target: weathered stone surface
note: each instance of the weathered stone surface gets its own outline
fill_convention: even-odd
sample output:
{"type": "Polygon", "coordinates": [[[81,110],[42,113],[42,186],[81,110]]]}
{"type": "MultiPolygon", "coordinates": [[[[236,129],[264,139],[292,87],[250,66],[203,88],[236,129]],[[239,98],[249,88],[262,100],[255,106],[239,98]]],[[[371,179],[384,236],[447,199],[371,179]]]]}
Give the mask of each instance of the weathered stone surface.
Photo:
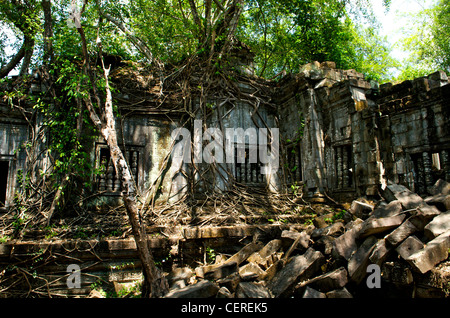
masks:
{"type": "Polygon", "coordinates": [[[405,260],[410,256],[416,253],[422,249],[423,249],[424,245],[418,238],[414,236],[410,236],[399,245],[396,249],[397,253],[405,260]]]}
{"type": "Polygon", "coordinates": [[[286,296],[292,291],[296,283],[301,279],[306,279],[310,277],[318,270],[325,260],[323,254],[310,248],[305,253],[305,254],[292,257],[283,269],[276,273],[276,274],[270,282],[268,286],[269,289],[275,297],[286,296]]]}
{"type": "Polygon", "coordinates": [[[450,230],[450,211],[448,211],[437,216],[429,223],[424,228],[424,233],[427,237],[429,239],[433,239],[438,236],[447,231],[450,230]]]}
{"type": "Polygon", "coordinates": [[[387,231],[397,227],[402,223],[406,216],[402,214],[394,216],[383,218],[370,218],[365,221],[359,235],[360,238],[364,238],[369,236],[387,231]]]}
{"type": "Polygon", "coordinates": [[[287,239],[294,240],[292,241],[298,240],[298,245],[306,249],[309,247],[310,241],[310,235],[308,235],[306,231],[300,232],[286,230],[282,232],[281,237],[283,239],[287,239]]]}
{"type": "Polygon", "coordinates": [[[368,236],[365,240],[357,250],[351,257],[348,263],[348,272],[350,279],[358,284],[362,281],[366,274],[366,270],[369,263],[369,258],[375,246],[378,241],[375,236],[368,236]]]}
{"type": "Polygon", "coordinates": [[[349,261],[351,256],[357,249],[356,239],[358,236],[361,229],[362,229],[363,223],[358,223],[349,230],[334,240],[333,244],[333,248],[332,255],[337,258],[342,257],[349,261]]]}
{"type": "Polygon", "coordinates": [[[431,241],[427,243],[425,247],[421,250],[408,257],[406,260],[415,270],[423,274],[427,272],[432,269],[435,265],[444,260],[448,257],[448,252],[450,248],[450,231],[446,231],[431,241]]]}
{"type": "MultiPolygon", "coordinates": [[[[248,257],[247,261],[258,264],[265,264],[268,257],[279,250],[280,249],[282,245],[282,241],[278,239],[275,239],[266,244],[260,251],[254,253],[248,257]]],[[[301,235],[300,232],[299,235],[301,235]]]]}
{"type": "Polygon", "coordinates": [[[261,279],[265,276],[265,272],[261,267],[254,263],[251,262],[239,268],[239,273],[241,277],[244,277],[250,275],[256,276],[257,278],[261,279]]]}
{"type": "Polygon", "coordinates": [[[419,206],[423,203],[423,199],[418,195],[414,193],[404,186],[397,184],[389,183],[383,193],[383,195],[389,202],[393,201],[398,200],[402,205],[405,210],[413,209],[419,206]]]}
{"type": "Polygon", "coordinates": [[[236,298],[271,298],[270,294],[266,287],[265,287],[260,284],[253,282],[241,282],[238,286],[236,292],[236,298]]]}
{"type": "Polygon", "coordinates": [[[307,286],[305,290],[302,298],[326,298],[326,297],[325,293],[323,293],[307,286]]]}
{"type": "Polygon", "coordinates": [[[439,179],[433,186],[428,189],[428,191],[432,196],[445,195],[449,195],[450,193],[450,183],[445,181],[441,179],[439,179]]]}
{"type": "Polygon", "coordinates": [[[388,245],[390,244],[386,244],[386,239],[380,239],[376,244],[372,252],[369,257],[370,262],[374,264],[381,265],[384,261],[388,255],[391,250],[391,246],[388,245]]]}
{"type": "Polygon", "coordinates": [[[348,280],[348,275],[347,271],[344,267],[340,267],[340,268],[322,275],[313,278],[303,283],[298,285],[304,285],[317,290],[321,292],[326,292],[343,288],[347,284],[348,280]]]}
{"type": "Polygon", "coordinates": [[[194,273],[191,268],[185,267],[179,267],[172,269],[172,270],[167,277],[167,279],[170,285],[171,285],[177,281],[184,281],[186,284],[190,278],[194,275],[194,273]]]}
{"type": "Polygon", "coordinates": [[[374,210],[372,216],[376,218],[382,218],[387,217],[394,216],[402,212],[403,209],[401,204],[400,201],[395,200],[391,202],[390,203],[381,205],[374,210]]]}
{"type": "Polygon", "coordinates": [[[344,288],[332,291],[326,293],[326,297],[329,298],[353,298],[353,297],[349,291],[344,287],[344,288]]]}
{"type": "Polygon", "coordinates": [[[447,195],[438,195],[426,198],[425,198],[424,202],[430,205],[435,206],[441,211],[444,212],[450,210],[450,194],[445,194],[447,195]]]}
{"type": "Polygon", "coordinates": [[[344,224],[341,222],[336,222],[324,228],[318,228],[314,229],[311,235],[311,238],[316,239],[322,236],[327,235],[333,236],[334,235],[340,235],[344,230],[344,224]]]}
{"type": "Polygon", "coordinates": [[[174,290],[165,295],[164,298],[206,298],[213,297],[218,293],[219,287],[215,284],[207,280],[203,280],[195,284],[179,289],[174,290]]]}
{"type": "Polygon", "coordinates": [[[439,215],[441,212],[434,206],[429,205],[425,203],[419,207],[414,211],[412,212],[413,216],[409,218],[409,221],[416,226],[416,227],[419,231],[423,231],[424,227],[435,217],[439,215]]]}
{"type": "MultiPolygon", "coordinates": [[[[226,262],[216,267],[215,267],[209,271],[203,274],[204,278],[209,280],[216,279],[220,279],[228,276],[238,271],[239,269],[238,264],[235,262],[226,262]]],[[[198,275],[196,276],[203,277],[199,275],[198,275]]]]}
{"type": "Polygon", "coordinates": [[[385,239],[391,246],[395,247],[412,234],[419,230],[415,227],[415,225],[408,220],[407,220],[385,237],[385,239]]]}
{"type": "Polygon", "coordinates": [[[216,298],[232,298],[233,296],[231,292],[227,288],[223,286],[224,287],[221,287],[217,293],[216,298]]]}
{"type": "Polygon", "coordinates": [[[368,203],[363,202],[360,200],[354,200],[351,204],[349,211],[351,213],[355,216],[359,218],[367,218],[374,208],[374,206],[368,203]]]}

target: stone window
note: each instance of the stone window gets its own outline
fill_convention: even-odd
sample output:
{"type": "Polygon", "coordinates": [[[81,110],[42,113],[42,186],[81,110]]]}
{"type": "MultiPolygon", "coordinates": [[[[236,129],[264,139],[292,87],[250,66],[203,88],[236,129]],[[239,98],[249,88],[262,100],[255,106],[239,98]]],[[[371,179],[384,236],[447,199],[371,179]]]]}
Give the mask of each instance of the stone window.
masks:
{"type": "MultiPolygon", "coordinates": [[[[120,194],[121,188],[121,183],[117,175],[113,164],[111,158],[109,149],[106,145],[98,144],[96,154],[96,160],[97,168],[101,171],[97,177],[97,184],[98,190],[103,191],[109,194],[120,194]]],[[[130,168],[132,175],[136,184],[138,183],[139,171],[140,147],[127,147],[128,149],[124,153],[126,159],[130,168]]]]}
{"type": "Polygon", "coordinates": [[[448,170],[450,165],[449,158],[449,150],[442,150],[434,152],[427,151],[418,153],[410,154],[410,157],[413,163],[414,171],[413,175],[414,177],[414,190],[421,195],[427,193],[427,189],[432,186],[439,179],[441,179],[449,181],[450,176],[448,170]]]}
{"type": "Polygon", "coordinates": [[[257,147],[250,147],[246,144],[244,147],[240,146],[235,146],[234,154],[235,158],[235,170],[234,176],[237,182],[245,184],[255,184],[255,185],[264,183],[265,177],[261,172],[261,164],[260,160],[256,160],[256,163],[249,161],[252,155],[258,159],[258,151],[257,147]],[[241,152],[244,151],[245,153],[244,157],[246,162],[238,162],[238,158],[242,157],[241,152]]]}
{"type": "Polygon", "coordinates": [[[338,189],[346,189],[353,188],[353,166],[352,145],[344,145],[335,147],[335,152],[336,174],[337,179],[336,183],[338,189]]]}
{"type": "Polygon", "coordinates": [[[288,171],[287,172],[287,184],[294,184],[295,182],[299,182],[303,181],[301,161],[301,152],[300,145],[298,142],[297,144],[288,146],[287,148],[286,161],[288,171]]]}

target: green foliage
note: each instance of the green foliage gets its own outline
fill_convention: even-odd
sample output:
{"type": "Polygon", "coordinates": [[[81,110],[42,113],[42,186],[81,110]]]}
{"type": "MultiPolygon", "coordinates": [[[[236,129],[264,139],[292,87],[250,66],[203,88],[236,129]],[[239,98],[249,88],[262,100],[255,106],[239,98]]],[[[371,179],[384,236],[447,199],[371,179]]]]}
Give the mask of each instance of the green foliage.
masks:
{"type": "Polygon", "coordinates": [[[431,8],[422,10],[418,13],[409,15],[410,24],[404,26],[403,30],[404,36],[399,44],[405,49],[410,52],[409,56],[404,62],[402,67],[400,68],[401,72],[396,81],[410,80],[414,78],[427,75],[437,70],[443,70],[450,73],[450,47],[449,43],[450,33],[450,4],[448,0],[439,0],[437,4],[431,8]]]}
{"type": "Polygon", "coordinates": [[[338,0],[329,1],[319,0],[297,0],[293,1],[256,0],[250,1],[241,23],[240,34],[256,53],[256,63],[258,75],[271,77],[283,70],[296,73],[300,66],[311,61],[335,61],[338,68],[348,69],[353,68],[368,75],[369,79],[383,80],[387,77],[386,69],[395,66],[395,61],[388,57],[390,51],[385,39],[381,39],[377,32],[378,24],[371,18],[371,7],[363,1],[356,1],[355,8],[347,9],[346,1],[338,0]]]}

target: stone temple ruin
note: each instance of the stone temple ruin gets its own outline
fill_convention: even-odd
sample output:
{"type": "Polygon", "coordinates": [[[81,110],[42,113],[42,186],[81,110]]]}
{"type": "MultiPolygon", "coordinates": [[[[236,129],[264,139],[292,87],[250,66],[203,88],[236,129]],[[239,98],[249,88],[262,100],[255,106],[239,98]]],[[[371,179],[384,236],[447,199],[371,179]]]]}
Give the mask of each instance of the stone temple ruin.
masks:
{"type": "MultiPolygon", "coordinates": [[[[191,87],[197,87],[190,102],[186,103],[180,90],[162,96],[158,78],[133,67],[124,66],[114,69],[111,74],[112,85],[118,88],[113,98],[121,115],[117,120],[118,134],[141,198],[154,195],[158,202],[176,202],[190,193],[199,201],[215,193],[225,193],[235,184],[264,193],[302,192],[302,202],[315,203],[336,202],[352,202],[350,210],[356,220],[327,226],[314,223],[315,229],[305,233],[305,226],[293,224],[252,225],[210,228],[195,227],[156,229],[168,237],[153,237],[151,245],[157,255],[179,255],[179,265],[187,264],[198,254],[206,255],[208,246],[227,248],[237,262],[216,260],[216,266],[195,269],[197,277],[228,279],[222,286],[248,297],[318,295],[322,297],[333,297],[315,285],[325,261],[323,254],[313,251],[309,242],[315,241],[325,254],[346,261],[329,268],[330,274],[339,276],[337,297],[342,294],[347,297],[347,271],[350,283],[361,283],[368,263],[382,264],[388,251],[406,241],[418,244],[425,251],[424,245],[410,234],[424,232],[427,225],[440,211],[427,211],[428,206],[420,196],[413,207],[404,203],[400,194],[417,195],[437,194],[435,185],[450,182],[450,80],[442,71],[394,85],[390,83],[379,85],[365,80],[363,74],[350,70],[338,70],[333,62],[314,62],[303,66],[298,74],[287,74],[277,82],[254,77],[250,52],[244,48],[234,56],[235,67],[241,75],[234,85],[240,94],[212,91],[202,101],[198,74],[191,74],[191,87]],[[235,154],[244,153],[245,160],[210,164],[203,160],[194,164],[182,160],[184,138],[174,138],[173,132],[178,128],[186,128],[194,144],[210,128],[268,129],[279,128],[279,163],[250,162],[249,157],[262,137],[232,140],[231,146],[235,154]],[[288,268],[305,259],[318,269],[312,283],[284,286],[284,271],[275,272],[272,266],[288,268]],[[256,271],[262,282],[269,279],[267,291],[253,293],[255,286],[229,280],[228,274],[237,272],[245,276],[247,269],[255,277],[251,264],[243,270],[241,264],[249,258],[258,259],[260,269],[256,271]],[[267,236],[269,243],[262,251],[260,244],[250,243],[242,249],[236,247],[247,239],[267,236]],[[374,206],[354,199],[386,198],[386,190],[392,197],[374,210],[374,206]],[[185,119],[186,111],[193,115],[203,126],[197,127],[185,119]],[[281,259],[270,247],[285,248],[287,252],[281,259]],[[373,236],[394,229],[395,235],[380,239],[373,236]],[[408,218],[411,208],[422,208],[421,216],[414,215],[408,218]],[[364,215],[368,210],[382,220],[364,215]],[[362,259],[362,263],[351,257],[353,253],[362,259]],[[289,258],[294,251],[304,254],[289,258]],[[388,249],[385,244],[386,240],[393,244],[388,249]],[[260,173],[264,166],[267,174],[260,173]]],[[[27,144],[33,143],[36,154],[44,153],[48,142],[46,134],[36,134],[43,120],[40,116],[14,109],[5,100],[0,103],[0,201],[4,210],[14,205],[14,197],[19,188],[19,175],[31,164],[25,149],[27,144]]],[[[88,148],[93,168],[103,168],[100,174],[92,176],[92,191],[97,194],[89,204],[96,207],[104,205],[111,207],[120,205],[120,183],[117,179],[105,141],[100,136],[84,147],[88,148]]],[[[97,254],[105,261],[136,259],[135,245],[129,240],[106,240],[97,246],[97,254]]],[[[109,272],[83,251],[92,248],[91,244],[69,242],[61,243],[54,242],[45,247],[53,251],[77,251],[72,256],[90,264],[98,271],[109,272]]],[[[14,245],[0,245],[0,262],[10,262],[42,247],[32,242],[14,245]]],[[[394,262],[383,267],[385,277],[407,271],[394,262]]],[[[49,158],[37,154],[33,164],[42,170],[49,165],[49,158]]],[[[439,240],[440,247],[450,245],[447,235],[442,244],[441,231],[428,235],[427,241],[439,240]]],[[[423,271],[420,259],[407,262],[424,273],[445,258],[440,257],[423,271]]],[[[36,93],[48,89],[36,78],[30,89],[36,93]]],[[[213,292],[204,297],[211,297],[219,293],[219,287],[203,282],[213,292]]],[[[178,70],[165,79],[176,86],[178,70]]],[[[273,150],[274,141],[268,138],[268,149],[273,150]]],[[[413,281],[412,274],[406,278],[408,287],[413,281]]],[[[450,206],[445,198],[443,212],[450,206]]],[[[300,275],[290,282],[299,283],[300,275]]],[[[115,276],[109,281],[122,281],[115,276]]],[[[184,293],[173,290],[169,294],[184,293]]]]}
{"type": "MultiPolygon", "coordinates": [[[[314,62],[304,66],[299,74],[285,76],[277,83],[256,79],[239,82],[239,89],[246,95],[257,95],[264,91],[257,109],[246,101],[247,97],[237,100],[207,98],[212,113],[205,121],[209,127],[234,128],[280,128],[280,160],[279,169],[260,175],[261,163],[248,163],[248,152],[253,141],[247,139],[239,146],[246,150],[246,162],[219,165],[208,178],[214,190],[225,191],[227,186],[224,181],[232,178],[251,187],[266,187],[272,191],[277,191],[295,184],[303,187],[305,196],[319,199],[324,193],[335,198],[347,198],[377,195],[380,188],[390,181],[404,185],[416,193],[423,194],[439,179],[450,181],[450,88],[447,75],[443,71],[395,85],[389,84],[379,85],[365,81],[363,75],[353,70],[338,70],[333,62],[314,62]]],[[[158,179],[164,160],[181,154],[172,148],[174,141],[171,134],[177,127],[186,127],[180,120],[183,109],[178,105],[170,104],[170,97],[159,106],[153,97],[159,92],[157,86],[151,87],[143,76],[136,76],[125,69],[113,74],[113,80],[126,78],[130,83],[122,87],[115,98],[122,116],[118,121],[119,133],[140,193],[144,195],[158,179]],[[135,96],[141,87],[141,96],[135,96]]],[[[17,185],[18,170],[25,171],[26,163],[23,147],[30,139],[29,124],[39,126],[40,117],[28,118],[2,102],[0,124],[1,134],[0,155],[1,175],[0,201],[7,207],[12,205],[17,185]]],[[[106,171],[95,179],[96,189],[103,193],[104,201],[120,195],[120,186],[109,160],[109,153],[105,143],[100,137],[89,146],[93,167],[106,164],[106,171]]],[[[189,179],[199,177],[189,173],[190,166],[173,159],[173,164],[167,167],[161,185],[164,200],[180,198],[186,190],[189,179]]],[[[199,181],[194,191],[201,193],[208,187],[199,181]]],[[[38,91],[44,89],[36,82],[31,89],[38,91]]],[[[42,135],[40,149],[45,148],[46,140],[42,135]]],[[[45,159],[41,159],[41,167],[46,165],[45,159]]],[[[194,137],[193,127],[189,128],[194,137]]]]}

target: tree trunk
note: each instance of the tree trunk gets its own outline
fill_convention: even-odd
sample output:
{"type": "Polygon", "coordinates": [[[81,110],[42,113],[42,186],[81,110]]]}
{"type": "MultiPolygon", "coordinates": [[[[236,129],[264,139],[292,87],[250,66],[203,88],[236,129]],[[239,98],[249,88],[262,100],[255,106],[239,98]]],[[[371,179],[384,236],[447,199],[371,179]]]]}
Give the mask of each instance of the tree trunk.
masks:
{"type": "Polygon", "coordinates": [[[35,42],[29,37],[27,36],[24,37],[24,42],[19,50],[13,58],[11,58],[10,62],[2,68],[0,70],[0,78],[3,78],[9,74],[20,62],[24,57],[26,52],[27,48],[29,48],[30,44],[35,42]]]}
{"type": "Polygon", "coordinates": [[[168,284],[164,277],[156,267],[153,258],[148,242],[144,226],[140,219],[135,197],[136,191],[127,162],[118,144],[112,101],[112,97],[108,81],[109,69],[106,69],[102,62],[104,73],[106,96],[104,107],[102,107],[96,87],[96,82],[93,72],[90,67],[85,35],[81,25],[77,29],[81,37],[84,60],[84,70],[90,79],[94,96],[101,111],[101,119],[97,114],[89,94],[83,100],[89,112],[91,120],[101,133],[109,148],[112,161],[122,186],[122,196],[127,213],[132,229],[133,234],[142,265],[144,274],[144,283],[142,293],[142,297],[159,297],[168,292],[168,284]]]}

